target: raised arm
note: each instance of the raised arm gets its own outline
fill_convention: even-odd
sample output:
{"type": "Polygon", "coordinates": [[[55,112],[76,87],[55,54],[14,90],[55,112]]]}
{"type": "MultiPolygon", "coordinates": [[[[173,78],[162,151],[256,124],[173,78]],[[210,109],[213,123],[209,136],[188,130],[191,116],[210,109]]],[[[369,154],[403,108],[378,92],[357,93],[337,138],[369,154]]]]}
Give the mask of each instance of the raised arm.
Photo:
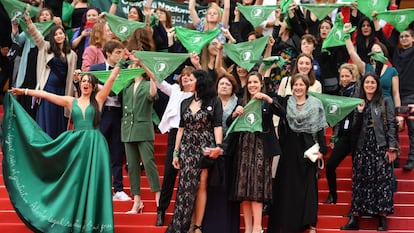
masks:
{"type": "Polygon", "coordinates": [[[225,28],[228,28],[229,24],[230,10],[230,0],[224,0],[224,9],[222,17],[222,20],[221,21],[225,28]]]}
{"type": "MultiPolygon", "coordinates": [[[[35,43],[38,48],[42,48],[44,46],[45,42],[43,35],[41,34],[32,21],[29,14],[25,12],[24,16],[27,24],[29,34],[30,34],[33,39],[35,43]]],[[[27,10],[28,12],[29,7],[29,5],[27,10]]]]}
{"type": "MultiPolygon", "coordinates": [[[[355,50],[355,49],[350,37],[348,37],[345,42],[346,44],[346,48],[351,59],[354,64],[356,64],[360,73],[363,74],[365,73],[365,63],[359,56],[355,50]]],[[[344,26],[344,33],[348,33],[352,26],[350,23],[346,23],[344,26]]]]}
{"type": "Polygon", "coordinates": [[[112,71],[109,77],[106,81],[102,88],[98,91],[95,97],[100,106],[105,102],[111,90],[115,80],[117,78],[122,66],[123,66],[126,60],[130,55],[129,51],[127,49],[123,49],[122,57],[112,71]]]}
{"type": "Polygon", "coordinates": [[[190,17],[192,21],[192,24],[195,26],[199,23],[200,19],[195,8],[195,0],[189,0],[188,7],[189,5],[190,17]]]}
{"type": "Polygon", "coordinates": [[[73,102],[74,97],[68,96],[64,96],[58,95],[41,90],[36,90],[25,88],[12,88],[11,92],[15,95],[26,95],[35,97],[45,99],[57,105],[67,108],[71,109],[72,105],[72,100],[73,102]]]}

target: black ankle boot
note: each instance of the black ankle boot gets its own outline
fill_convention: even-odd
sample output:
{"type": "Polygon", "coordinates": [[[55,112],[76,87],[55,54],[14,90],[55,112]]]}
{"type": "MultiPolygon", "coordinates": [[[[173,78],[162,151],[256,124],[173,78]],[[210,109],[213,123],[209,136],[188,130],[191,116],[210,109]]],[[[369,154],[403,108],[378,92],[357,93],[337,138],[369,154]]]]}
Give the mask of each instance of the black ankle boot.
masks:
{"type": "Polygon", "coordinates": [[[336,204],[337,201],[337,197],[331,194],[329,194],[327,200],[323,203],[326,204],[336,204]]]}
{"type": "Polygon", "coordinates": [[[342,230],[359,230],[359,217],[357,216],[351,215],[349,219],[348,223],[340,228],[342,230]]]}
{"type": "Polygon", "coordinates": [[[157,213],[157,217],[156,226],[163,226],[164,224],[165,215],[165,211],[161,210],[158,210],[157,213]]]}
{"type": "Polygon", "coordinates": [[[387,225],[387,223],[386,216],[379,216],[379,221],[377,231],[386,231],[388,230],[387,225]]]}

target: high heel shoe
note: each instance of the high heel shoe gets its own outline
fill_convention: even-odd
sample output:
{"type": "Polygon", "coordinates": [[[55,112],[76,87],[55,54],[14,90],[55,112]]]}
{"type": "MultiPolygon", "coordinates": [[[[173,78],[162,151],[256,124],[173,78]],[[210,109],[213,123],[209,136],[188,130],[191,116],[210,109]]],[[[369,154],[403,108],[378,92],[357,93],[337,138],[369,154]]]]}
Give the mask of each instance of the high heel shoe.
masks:
{"type": "Polygon", "coordinates": [[[325,200],[324,204],[336,204],[337,200],[337,197],[331,194],[329,194],[326,201],[325,200]]]}
{"type": "Polygon", "coordinates": [[[141,200],[139,207],[135,210],[131,210],[126,212],[125,214],[134,214],[141,213],[142,215],[143,211],[144,205],[142,201],[141,200]]]}

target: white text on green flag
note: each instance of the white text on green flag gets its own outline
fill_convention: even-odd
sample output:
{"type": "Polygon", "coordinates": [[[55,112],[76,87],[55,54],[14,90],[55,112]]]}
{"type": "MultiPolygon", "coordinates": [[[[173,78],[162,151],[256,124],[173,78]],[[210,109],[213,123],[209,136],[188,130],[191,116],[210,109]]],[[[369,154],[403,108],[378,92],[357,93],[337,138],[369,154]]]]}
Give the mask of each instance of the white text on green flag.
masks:
{"type": "Polygon", "coordinates": [[[395,27],[399,32],[401,32],[408,28],[409,24],[414,21],[414,9],[402,9],[400,10],[395,10],[383,12],[378,12],[377,17],[379,19],[381,19],[389,23],[395,27]]]}
{"type": "Polygon", "coordinates": [[[357,105],[361,103],[363,100],[358,98],[346,97],[333,95],[323,94],[312,92],[308,92],[308,94],[317,98],[322,102],[325,111],[327,123],[331,126],[333,126],[343,119],[351,112],[355,109],[357,105]]]}
{"type": "Polygon", "coordinates": [[[265,21],[270,14],[277,8],[280,6],[276,5],[271,5],[273,6],[265,5],[255,5],[245,6],[239,3],[237,3],[237,7],[244,16],[252,25],[255,28],[260,25],[263,21],[265,21]]]}
{"type": "Polygon", "coordinates": [[[180,40],[182,44],[187,50],[189,53],[195,52],[198,54],[200,54],[204,46],[205,46],[210,43],[213,39],[217,37],[221,31],[219,28],[213,29],[215,30],[210,30],[201,32],[196,30],[193,30],[182,27],[175,27],[176,37],[180,40]]]}
{"type": "Polygon", "coordinates": [[[246,105],[244,108],[244,114],[237,117],[229,127],[226,133],[226,136],[233,132],[261,132],[263,131],[262,124],[262,106],[263,100],[253,99],[251,99],[246,105]]]}
{"type": "Polygon", "coordinates": [[[234,44],[223,44],[223,47],[228,56],[238,65],[250,71],[254,67],[255,63],[259,60],[267,44],[269,36],[266,36],[261,38],[251,41],[234,44]]]}
{"type": "Polygon", "coordinates": [[[189,58],[189,54],[177,53],[156,52],[140,51],[135,51],[135,57],[139,58],[144,64],[146,66],[153,72],[158,82],[162,82],[166,78],[173,72],[188,58],[189,58]]]}
{"type": "MultiPolygon", "coordinates": [[[[126,85],[130,83],[130,81],[136,77],[145,73],[144,69],[142,68],[134,68],[132,69],[122,69],[119,73],[118,77],[115,80],[111,90],[116,94],[119,94],[126,85]]],[[[110,74],[113,71],[109,70],[107,71],[95,71],[83,72],[80,74],[92,74],[96,76],[98,80],[104,83],[108,79],[110,74]]]]}
{"type": "Polygon", "coordinates": [[[145,27],[145,23],[130,20],[114,15],[106,13],[105,14],[105,18],[111,30],[121,41],[125,41],[134,32],[136,28],[140,28],[145,27]]]}

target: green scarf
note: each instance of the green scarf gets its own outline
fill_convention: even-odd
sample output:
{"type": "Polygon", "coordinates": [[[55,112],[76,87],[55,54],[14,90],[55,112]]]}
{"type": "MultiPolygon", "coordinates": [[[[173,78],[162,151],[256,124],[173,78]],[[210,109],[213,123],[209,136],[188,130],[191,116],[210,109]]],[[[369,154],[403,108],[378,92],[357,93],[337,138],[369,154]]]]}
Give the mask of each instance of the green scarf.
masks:
{"type": "Polygon", "coordinates": [[[379,53],[374,52],[370,52],[370,53],[367,54],[372,57],[374,60],[379,62],[385,64],[388,60],[386,56],[385,57],[383,52],[377,52],[379,53]]]}
{"type": "Polygon", "coordinates": [[[296,99],[294,96],[290,96],[287,102],[287,111],[286,116],[288,123],[290,127],[294,132],[301,133],[306,133],[313,134],[327,127],[327,123],[324,109],[320,100],[312,96],[308,96],[306,101],[300,111],[297,108],[296,99]]]}

